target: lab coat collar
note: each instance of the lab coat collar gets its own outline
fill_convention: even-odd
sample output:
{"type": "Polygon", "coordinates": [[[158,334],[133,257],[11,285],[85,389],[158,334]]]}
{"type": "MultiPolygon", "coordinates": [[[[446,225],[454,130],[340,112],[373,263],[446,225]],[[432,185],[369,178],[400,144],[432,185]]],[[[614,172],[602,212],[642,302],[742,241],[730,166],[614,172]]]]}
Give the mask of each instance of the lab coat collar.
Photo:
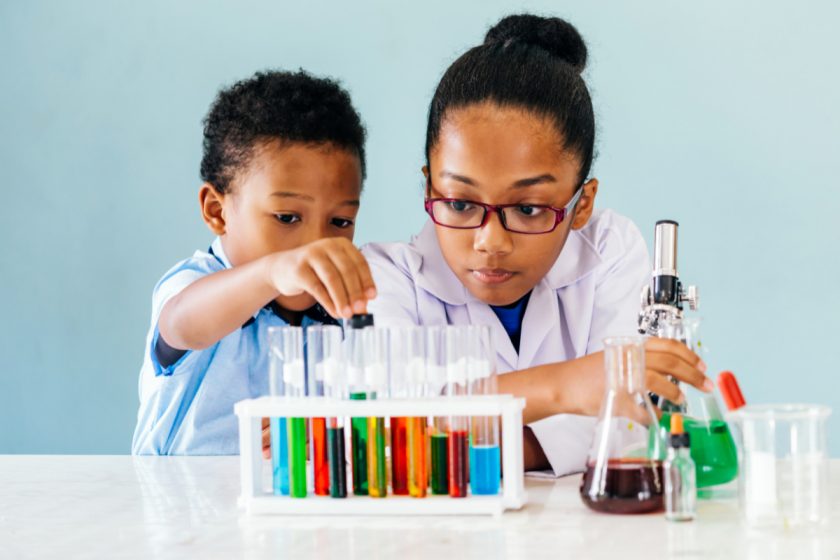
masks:
{"type": "Polygon", "coordinates": [[[560,311],[557,290],[575,283],[595,270],[602,260],[597,250],[580,230],[572,230],[560,255],[545,277],[534,287],[524,315],[519,353],[514,347],[497,316],[490,307],[473,296],[458,279],[443,257],[432,222],[428,222],[412,242],[421,259],[419,273],[416,279],[418,286],[449,305],[466,305],[471,324],[489,324],[497,334],[495,344],[498,354],[505,364],[507,370],[516,370],[534,363],[536,357],[552,330],[560,326],[560,311]]]}
{"type": "MultiPolygon", "coordinates": [[[[464,305],[471,301],[479,302],[463,285],[446,262],[443,256],[436,236],[434,223],[429,220],[418,235],[413,239],[412,244],[421,258],[419,274],[416,280],[418,285],[438,299],[452,305],[464,305]]],[[[556,290],[575,283],[595,270],[602,260],[597,250],[580,230],[572,230],[568,236],[563,250],[549,271],[537,286],[543,285],[549,290],[556,290]]],[[[529,301],[529,308],[535,302],[529,301]]]]}

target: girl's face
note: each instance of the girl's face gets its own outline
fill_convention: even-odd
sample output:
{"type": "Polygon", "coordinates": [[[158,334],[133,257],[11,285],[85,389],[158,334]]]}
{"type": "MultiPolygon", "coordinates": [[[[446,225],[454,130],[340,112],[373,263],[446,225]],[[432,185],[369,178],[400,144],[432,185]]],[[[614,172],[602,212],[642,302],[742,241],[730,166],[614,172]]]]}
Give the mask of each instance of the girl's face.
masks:
{"type": "MultiPolygon", "coordinates": [[[[490,101],[453,110],[445,119],[436,145],[429,155],[429,168],[424,168],[430,198],[455,198],[491,204],[545,205],[561,209],[571,200],[579,185],[579,156],[563,151],[563,142],[553,123],[522,109],[502,107],[490,101]]],[[[475,229],[454,229],[436,225],[436,234],[445,259],[458,278],[476,298],[490,305],[505,305],[513,303],[529,292],[545,276],[560,254],[570,230],[582,228],[591,216],[598,180],[592,179],[584,184],[583,193],[575,208],[553,232],[539,234],[512,233],[504,229],[497,213],[492,213],[483,227],[475,229]]]]}
{"type": "MultiPolygon", "coordinates": [[[[213,231],[220,236],[227,256],[235,267],[275,252],[290,250],[320,239],[331,237],[353,238],[356,216],[358,211],[362,180],[361,164],[358,157],[350,151],[330,145],[316,146],[270,142],[258,148],[244,171],[238,174],[229,193],[221,195],[207,184],[201,191],[205,220],[213,231]]],[[[276,303],[289,311],[303,311],[316,303],[307,292],[299,295],[279,297],[276,303]]]]}

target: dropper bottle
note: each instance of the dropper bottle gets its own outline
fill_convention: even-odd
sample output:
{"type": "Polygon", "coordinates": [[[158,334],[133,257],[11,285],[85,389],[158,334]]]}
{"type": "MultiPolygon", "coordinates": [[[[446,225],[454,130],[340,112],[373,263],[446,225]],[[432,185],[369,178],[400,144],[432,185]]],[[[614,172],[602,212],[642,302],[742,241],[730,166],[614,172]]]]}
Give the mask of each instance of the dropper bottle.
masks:
{"type": "Polygon", "coordinates": [[[695,518],[696,510],[696,475],[695,464],[690,455],[690,435],[684,431],[682,414],[676,413],[671,416],[671,431],[667,456],[663,466],[664,475],[665,513],[666,519],[670,521],[690,521],[695,518]]]}

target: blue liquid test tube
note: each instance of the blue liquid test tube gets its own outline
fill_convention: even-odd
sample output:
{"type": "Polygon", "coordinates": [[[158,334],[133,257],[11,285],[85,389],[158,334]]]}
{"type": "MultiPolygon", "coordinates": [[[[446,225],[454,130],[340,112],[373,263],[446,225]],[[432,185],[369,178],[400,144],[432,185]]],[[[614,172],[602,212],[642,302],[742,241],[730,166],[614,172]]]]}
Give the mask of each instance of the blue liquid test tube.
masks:
{"type": "MultiPolygon", "coordinates": [[[[270,418],[270,437],[272,472],[272,485],[273,493],[277,495],[289,495],[290,488],[289,483],[288,430],[286,418],[270,418]]],[[[269,351],[269,388],[271,396],[280,397],[285,396],[285,384],[283,380],[283,370],[284,358],[281,327],[269,327],[268,331],[269,351]]]]}
{"type": "MultiPolygon", "coordinates": [[[[473,495],[497,495],[500,489],[501,469],[499,419],[496,415],[471,417],[469,458],[470,474],[470,488],[473,495]]],[[[465,345],[467,354],[467,371],[470,396],[496,395],[498,391],[495,363],[495,352],[489,327],[482,325],[467,326],[465,345]]]]}

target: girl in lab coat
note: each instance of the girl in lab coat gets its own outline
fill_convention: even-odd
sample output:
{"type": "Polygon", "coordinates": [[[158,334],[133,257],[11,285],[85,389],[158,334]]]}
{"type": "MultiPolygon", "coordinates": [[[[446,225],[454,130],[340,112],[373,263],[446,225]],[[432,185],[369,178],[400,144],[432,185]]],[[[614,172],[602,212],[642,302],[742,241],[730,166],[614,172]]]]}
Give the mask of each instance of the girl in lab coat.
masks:
{"type": "MultiPolygon", "coordinates": [[[[484,43],[467,51],[448,68],[434,93],[428,116],[425,175],[427,224],[410,243],[372,244],[363,249],[379,291],[369,308],[380,325],[456,325],[481,323],[490,325],[495,334],[500,391],[526,397],[525,469],[550,469],[558,476],[583,470],[604,387],[602,345],[604,337],[635,333],[640,291],[651,275],[647,249],[637,227],[628,219],[612,211],[594,209],[599,182],[590,176],[596,130],[590,95],[581,75],[588,52],[577,30],[564,19],[519,15],[506,17],[487,33],[484,43]]],[[[670,399],[681,400],[680,390],[665,377],[669,374],[706,391],[712,388],[702,361],[678,342],[652,339],[646,345],[647,388],[670,399]]]]}

